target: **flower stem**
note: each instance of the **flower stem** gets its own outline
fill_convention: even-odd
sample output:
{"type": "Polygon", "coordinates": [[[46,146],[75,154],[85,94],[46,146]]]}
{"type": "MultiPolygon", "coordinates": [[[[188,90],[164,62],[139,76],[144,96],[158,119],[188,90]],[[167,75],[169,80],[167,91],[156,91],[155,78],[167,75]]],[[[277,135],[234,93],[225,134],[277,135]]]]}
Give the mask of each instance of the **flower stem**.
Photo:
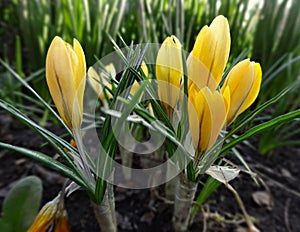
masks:
{"type": "Polygon", "coordinates": [[[192,210],[192,205],[195,194],[197,187],[197,183],[190,181],[184,173],[181,173],[178,179],[176,192],[175,195],[175,202],[173,216],[173,227],[175,232],[182,232],[187,231],[192,210]]]}
{"type": "Polygon", "coordinates": [[[122,164],[123,172],[125,180],[128,181],[130,180],[132,175],[131,170],[132,169],[127,169],[132,167],[132,163],[133,153],[125,148],[123,148],[120,144],[119,148],[122,164]],[[125,167],[127,168],[124,168],[125,167]]]}
{"type": "Polygon", "coordinates": [[[115,232],[117,231],[117,227],[115,211],[115,204],[114,199],[113,186],[109,184],[108,183],[107,189],[102,202],[99,204],[92,202],[92,204],[97,221],[101,229],[101,231],[110,232],[115,232]]]}
{"type": "Polygon", "coordinates": [[[165,187],[165,191],[166,199],[168,199],[170,201],[174,201],[175,198],[176,186],[178,182],[178,176],[175,177],[169,180],[169,176],[168,175],[170,174],[173,167],[170,165],[173,165],[168,162],[167,165],[166,175],[166,179],[170,181],[166,182],[165,187]]]}

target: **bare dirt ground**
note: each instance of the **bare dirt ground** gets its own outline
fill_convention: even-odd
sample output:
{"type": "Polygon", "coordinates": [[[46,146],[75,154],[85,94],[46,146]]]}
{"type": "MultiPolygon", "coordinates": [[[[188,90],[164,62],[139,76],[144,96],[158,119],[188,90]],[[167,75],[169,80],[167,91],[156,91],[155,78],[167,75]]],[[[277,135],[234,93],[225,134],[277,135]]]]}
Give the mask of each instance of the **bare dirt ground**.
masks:
{"type": "MultiPolygon", "coordinates": [[[[300,231],[300,150],[295,148],[287,148],[281,149],[268,158],[259,154],[252,150],[238,148],[252,170],[256,173],[257,177],[263,181],[264,185],[257,186],[249,174],[243,172],[231,183],[241,196],[247,211],[259,229],[265,232],[295,232],[300,231]]],[[[172,225],[171,221],[173,204],[169,204],[158,198],[156,193],[162,194],[163,186],[156,189],[134,190],[115,187],[115,193],[118,228],[120,232],[131,231],[159,231],[163,232],[172,231],[172,225]]],[[[42,179],[44,188],[43,197],[43,204],[55,197],[61,188],[65,180],[62,176],[21,155],[5,150],[0,150],[0,208],[6,194],[16,181],[28,175],[37,175],[42,179]]],[[[189,231],[203,231],[204,225],[207,232],[214,232],[245,231],[246,225],[233,194],[222,185],[209,199],[195,218],[195,222],[189,231]]],[[[43,145],[44,141],[37,135],[7,115],[0,115],[0,141],[41,151],[53,156],[53,148],[43,145]]],[[[99,231],[88,197],[84,191],[77,191],[65,200],[68,213],[71,232],[94,232],[99,231]]],[[[229,155],[225,158],[239,165],[241,164],[235,158],[229,155]]],[[[60,129],[56,133],[63,133],[60,129]]]]}

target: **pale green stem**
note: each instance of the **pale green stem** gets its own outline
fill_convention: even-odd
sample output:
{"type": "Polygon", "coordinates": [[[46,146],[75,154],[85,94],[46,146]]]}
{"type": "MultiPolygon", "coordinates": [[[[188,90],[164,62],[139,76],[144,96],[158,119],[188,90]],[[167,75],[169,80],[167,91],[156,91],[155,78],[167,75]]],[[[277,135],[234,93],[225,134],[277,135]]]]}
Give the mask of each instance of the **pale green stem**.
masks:
{"type": "Polygon", "coordinates": [[[95,188],[95,181],[88,164],[88,162],[84,148],[81,135],[80,134],[80,130],[78,129],[73,129],[73,135],[75,139],[79,154],[80,154],[80,158],[82,166],[82,168],[79,167],[83,175],[84,176],[82,176],[86,183],[87,184],[93,189],[95,188]]]}
{"type": "Polygon", "coordinates": [[[176,187],[177,182],[178,184],[178,176],[174,177],[175,178],[170,179],[168,175],[170,174],[168,173],[174,173],[170,171],[174,168],[170,166],[172,165],[172,164],[168,162],[167,165],[166,175],[166,179],[169,180],[165,185],[165,191],[166,199],[168,199],[170,201],[174,201],[175,197],[176,187]]]}
{"type": "Polygon", "coordinates": [[[187,231],[189,224],[190,216],[191,218],[193,200],[197,189],[197,183],[190,181],[184,173],[181,173],[178,179],[176,188],[175,199],[173,217],[172,219],[174,231],[177,232],[182,232],[187,231]]]}
{"type": "Polygon", "coordinates": [[[115,232],[117,231],[117,227],[115,211],[115,203],[114,199],[113,186],[110,184],[108,184],[106,192],[102,201],[101,204],[97,204],[93,202],[92,203],[92,204],[97,221],[101,229],[101,231],[108,232],[115,232]]]}
{"type": "Polygon", "coordinates": [[[124,177],[127,181],[131,179],[132,173],[130,168],[132,167],[132,163],[133,153],[129,151],[125,148],[123,148],[120,144],[119,148],[121,159],[123,171],[124,177]]]}

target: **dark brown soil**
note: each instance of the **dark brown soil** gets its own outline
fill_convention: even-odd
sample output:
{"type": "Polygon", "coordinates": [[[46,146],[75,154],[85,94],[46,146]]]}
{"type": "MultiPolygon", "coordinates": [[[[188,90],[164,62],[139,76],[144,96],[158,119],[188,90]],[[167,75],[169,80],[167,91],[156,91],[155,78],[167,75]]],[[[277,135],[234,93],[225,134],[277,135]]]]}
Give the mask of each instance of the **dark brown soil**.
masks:
{"type": "MultiPolygon", "coordinates": [[[[257,186],[253,180],[247,173],[243,172],[231,183],[241,196],[247,211],[261,231],[268,232],[300,231],[300,153],[300,149],[291,148],[279,150],[269,158],[256,153],[253,149],[239,149],[250,167],[266,185],[257,186]],[[260,191],[264,194],[257,199],[264,202],[259,206],[253,199],[253,194],[260,191]]],[[[132,190],[115,187],[116,206],[118,226],[119,231],[172,231],[172,204],[168,204],[157,198],[155,192],[163,193],[163,185],[159,188],[154,190],[132,190]]],[[[43,204],[55,197],[65,181],[63,177],[56,173],[25,157],[10,151],[0,150],[0,207],[7,192],[17,180],[28,175],[37,175],[42,179],[44,188],[43,197],[43,204]]],[[[203,220],[203,215],[199,212],[192,227],[188,231],[202,231],[204,221],[207,227],[207,231],[215,232],[236,231],[245,231],[246,225],[233,194],[222,185],[210,198],[203,207],[207,220],[203,220]]],[[[0,142],[6,142],[44,152],[54,156],[52,147],[42,146],[44,141],[32,131],[6,115],[0,115],[0,142]]],[[[83,191],[77,191],[65,200],[70,222],[71,232],[94,232],[99,231],[87,194],[83,191]]],[[[228,155],[227,159],[242,167],[235,157],[228,155]]]]}

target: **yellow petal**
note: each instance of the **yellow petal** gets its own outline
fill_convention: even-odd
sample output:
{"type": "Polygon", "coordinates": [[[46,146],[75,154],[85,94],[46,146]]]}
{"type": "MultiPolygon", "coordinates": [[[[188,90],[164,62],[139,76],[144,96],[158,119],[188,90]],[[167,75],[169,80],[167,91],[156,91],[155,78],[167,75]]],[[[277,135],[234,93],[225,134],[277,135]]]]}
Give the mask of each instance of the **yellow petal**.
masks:
{"type": "Polygon", "coordinates": [[[187,66],[188,70],[189,80],[196,83],[199,89],[206,85],[213,90],[217,88],[217,86],[220,82],[225,68],[228,60],[230,48],[230,32],[229,25],[227,20],[224,16],[220,15],[215,18],[209,26],[204,26],[199,33],[196,39],[193,50],[188,59],[187,66]],[[194,67],[198,65],[205,67],[194,67]]]}
{"type": "Polygon", "coordinates": [[[143,61],[141,65],[141,68],[144,73],[147,78],[149,74],[149,73],[146,63],[143,61]]]}
{"type": "Polygon", "coordinates": [[[166,38],[158,52],[156,62],[156,77],[158,81],[158,92],[160,99],[163,103],[169,115],[177,103],[179,95],[179,91],[181,79],[183,75],[181,48],[181,44],[175,36],[171,36],[166,38]]]}
{"type": "MultiPolygon", "coordinates": [[[[76,69],[76,73],[74,73],[75,79],[75,83],[76,89],[80,88],[81,87],[82,89],[82,86],[80,86],[82,82],[85,83],[85,81],[82,81],[85,79],[86,73],[86,65],[85,56],[82,48],[78,40],[74,39],[73,40],[73,48],[76,55],[78,61],[78,65],[76,69]]],[[[84,90],[84,87],[83,88],[84,90]]]]}
{"type": "Polygon", "coordinates": [[[190,102],[189,107],[189,114],[190,130],[192,135],[193,145],[200,155],[207,150],[212,147],[216,140],[224,124],[226,117],[226,107],[222,96],[219,92],[215,91],[211,91],[208,87],[203,87],[200,91],[196,91],[190,88],[189,91],[189,98],[190,102]]]}
{"type": "MultiPolygon", "coordinates": [[[[86,65],[85,56],[82,48],[79,42],[75,39],[73,41],[73,48],[77,58],[78,62],[77,68],[73,70],[74,72],[74,80],[75,84],[76,94],[78,100],[80,112],[84,111],[83,110],[83,98],[86,81],[85,76],[86,78],[86,65]]],[[[81,113],[80,116],[82,115],[81,113]]]]}
{"type": "Polygon", "coordinates": [[[73,103],[69,105],[70,99],[74,99],[75,95],[75,88],[73,76],[73,69],[68,49],[63,40],[59,37],[55,37],[52,42],[49,48],[46,59],[46,78],[50,93],[60,115],[70,129],[72,126],[71,114],[73,105],[73,103]]]}
{"type": "Polygon", "coordinates": [[[112,98],[112,94],[106,89],[112,89],[112,86],[108,80],[113,79],[115,79],[116,73],[116,71],[113,64],[111,62],[110,64],[105,66],[105,71],[100,72],[100,76],[98,74],[92,66],[88,70],[88,80],[90,84],[98,96],[105,106],[107,106],[107,102],[106,97],[106,95],[108,99],[112,98]],[[105,95],[104,93],[105,90],[105,95]]]}
{"type": "Polygon", "coordinates": [[[69,232],[69,228],[67,218],[67,213],[64,209],[63,203],[61,200],[60,196],[57,196],[56,198],[44,205],[35,219],[35,220],[27,232],[45,232],[49,230],[50,226],[54,227],[54,232],[69,232]]]}
{"type": "MultiPolygon", "coordinates": [[[[131,87],[130,92],[131,95],[134,95],[136,93],[140,86],[138,82],[135,80],[131,87]]],[[[142,95],[141,96],[142,98],[142,95]]]]}
{"type": "Polygon", "coordinates": [[[221,89],[223,96],[226,89],[229,89],[230,93],[230,105],[227,117],[227,125],[231,124],[236,118],[240,114],[248,108],[255,100],[258,95],[261,83],[262,75],[261,67],[258,63],[252,62],[248,59],[247,59],[240,62],[232,68],[227,77],[221,89]]]}
{"type": "Polygon", "coordinates": [[[215,143],[220,133],[220,132],[224,126],[226,119],[226,104],[224,101],[222,94],[217,91],[212,91],[211,99],[212,100],[208,102],[209,107],[209,111],[211,119],[212,124],[211,135],[209,143],[207,149],[210,149],[215,143]]]}
{"type": "Polygon", "coordinates": [[[83,97],[85,85],[85,59],[83,51],[78,41],[74,39],[74,47],[64,41],[59,37],[55,37],[52,42],[49,48],[46,59],[46,78],[50,93],[60,115],[69,128],[78,128],[80,125],[82,120],[83,102],[83,97]]]}
{"type": "Polygon", "coordinates": [[[259,63],[251,62],[252,69],[255,68],[255,74],[252,86],[249,93],[242,106],[240,110],[239,109],[239,114],[240,114],[250,107],[252,104],[256,99],[259,93],[262,79],[262,72],[261,67],[259,63]]]}
{"type": "Polygon", "coordinates": [[[65,210],[63,213],[64,214],[60,216],[62,217],[59,217],[55,225],[54,232],[68,232],[70,231],[69,228],[66,212],[65,210]]]}
{"type": "Polygon", "coordinates": [[[88,81],[93,89],[100,98],[102,101],[103,99],[99,96],[101,96],[103,89],[102,91],[102,86],[100,80],[100,78],[98,74],[93,67],[89,67],[88,72],[88,81]]]}
{"type": "Polygon", "coordinates": [[[151,115],[154,116],[154,111],[151,103],[149,103],[148,106],[148,110],[151,115]]]}
{"type": "Polygon", "coordinates": [[[44,205],[43,207],[38,214],[30,228],[29,228],[27,232],[46,232],[50,225],[54,222],[55,218],[55,215],[57,211],[57,205],[59,202],[59,197],[56,197],[56,198],[44,205]]]}
{"type": "Polygon", "coordinates": [[[200,133],[200,121],[202,117],[203,111],[202,107],[204,106],[203,99],[199,97],[197,99],[198,101],[196,102],[196,97],[198,93],[195,86],[191,85],[189,89],[188,102],[188,108],[189,124],[193,145],[196,150],[198,149],[200,133]]]}
{"type": "Polygon", "coordinates": [[[228,115],[230,107],[230,91],[229,86],[226,86],[224,89],[223,93],[222,94],[223,96],[226,109],[226,115],[228,115]]]}
{"type": "Polygon", "coordinates": [[[108,76],[109,75],[105,75],[105,79],[103,76],[102,79],[103,82],[106,86],[106,83],[110,83],[106,80],[113,79],[115,79],[116,75],[116,70],[113,64],[111,63],[105,66],[105,70],[108,72],[106,73],[110,75],[108,76]]]}

